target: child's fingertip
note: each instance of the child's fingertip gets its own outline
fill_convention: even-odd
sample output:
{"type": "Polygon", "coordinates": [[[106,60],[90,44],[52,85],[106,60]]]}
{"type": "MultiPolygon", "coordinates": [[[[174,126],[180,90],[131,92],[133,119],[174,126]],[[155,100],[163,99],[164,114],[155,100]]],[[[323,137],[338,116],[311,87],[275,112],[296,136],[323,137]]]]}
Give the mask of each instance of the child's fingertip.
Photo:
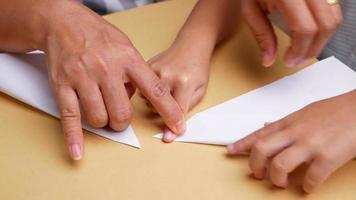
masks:
{"type": "Polygon", "coordinates": [[[236,148],[235,144],[230,144],[227,146],[227,150],[229,154],[237,154],[238,152],[237,148],[236,148]]]}
{"type": "Polygon", "coordinates": [[[165,130],[164,134],[163,139],[164,142],[169,143],[173,142],[176,138],[177,136],[169,130],[165,130]]]}

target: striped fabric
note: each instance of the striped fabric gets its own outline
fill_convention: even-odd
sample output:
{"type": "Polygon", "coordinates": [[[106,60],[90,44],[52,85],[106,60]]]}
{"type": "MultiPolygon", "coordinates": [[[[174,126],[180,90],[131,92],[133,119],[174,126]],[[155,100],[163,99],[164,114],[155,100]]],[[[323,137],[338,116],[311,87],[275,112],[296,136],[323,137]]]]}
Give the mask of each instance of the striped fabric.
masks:
{"type": "Polygon", "coordinates": [[[342,26],[339,29],[332,39],[328,44],[320,56],[320,60],[330,56],[335,56],[351,68],[356,71],[356,0],[342,0],[341,3],[343,11],[344,19],[342,26]]]}
{"type": "Polygon", "coordinates": [[[155,0],[81,0],[82,3],[90,8],[94,11],[101,15],[102,15],[113,12],[121,11],[140,6],[155,2],[155,0]]]}

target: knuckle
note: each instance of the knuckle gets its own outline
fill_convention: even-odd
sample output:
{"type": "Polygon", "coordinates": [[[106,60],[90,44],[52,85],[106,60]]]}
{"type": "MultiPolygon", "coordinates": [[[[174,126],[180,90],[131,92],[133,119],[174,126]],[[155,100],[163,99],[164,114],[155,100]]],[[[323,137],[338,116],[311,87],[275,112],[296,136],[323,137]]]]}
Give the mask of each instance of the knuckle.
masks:
{"type": "Polygon", "coordinates": [[[335,31],[337,29],[338,25],[336,22],[336,20],[335,22],[333,21],[329,21],[324,23],[320,26],[320,31],[322,32],[326,32],[326,33],[335,31]]]}
{"type": "Polygon", "coordinates": [[[284,159],[280,157],[277,157],[273,159],[271,165],[276,171],[283,173],[287,173],[286,164],[285,160],[284,159]]]}
{"type": "Polygon", "coordinates": [[[132,117],[132,111],[129,107],[127,108],[122,108],[116,112],[114,116],[113,116],[111,120],[113,126],[114,124],[115,128],[117,124],[120,128],[122,124],[125,124],[130,122],[132,117]]]}
{"type": "Polygon", "coordinates": [[[92,115],[88,117],[91,125],[96,128],[100,128],[105,126],[107,123],[107,115],[99,112],[98,112],[94,114],[92,114],[92,115]]]}
{"type": "Polygon", "coordinates": [[[280,121],[273,122],[267,125],[266,128],[270,129],[271,130],[278,130],[282,128],[283,126],[284,121],[282,120],[278,120],[280,121]]]}
{"type": "Polygon", "coordinates": [[[140,59],[139,55],[134,47],[130,45],[124,45],[126,46],[121,49],[119,49],[123,52],[121,56],[122,56],[122,60],[123,58],[126,62],[125,68],[126,67],[130,68],[133,67],[138,66],[139,64],[140,59]]]}
{"type": "Polygon", "coordinates": [[[178,80],[178,84],[183,85],[188,85],[189,84],[191,80],[189,76],[185,75],[181,75],[180,77],[179,75],[177,82],[178,80]]]}
{"type": "Polygon", "coordinates": [[[253,149],[256,153],[260,155],[265,156],[267,151],[266,148],[265,142],[262,140],[258,140],[255,144],[253,148],[253,149]]]}
{"type": "Polygon", "coordinates": [[[49,75],[51,86],[56,90],[63,86],[67,86],[72,84],[70,82],[67,77],[67,76],[62,73],[58,71],[52,71],[48,73],[50,74],[49,75]]]}
{"type": "Polygon", "coordinates": [[[326,168],[334,163],[334,156],[330,153],[324,150],[322,150],[318,152],[316,156],[323,164],[324,167],[326,168]]]}
{"type": "Polygon", "coordinates": [[[295,29],[295,33],[296,33],[303,36],[312,36],[316,34],[319,30],[318,30],[319,28],[315,25],[309,25],[307,26],[302,26],[298,27],[295,29]]]}
{"type": "Polygon", "coordinates": [[[163,79],[161,80],[165,80],[168,79],[166,80],[170,79],[171,75],[168,71],[160,69],[159,69],[155,71],[159,78],[163,79]]]}
{"type": "Polygon", "coordinates": [[[75,78],[83,76],[86,72],[85,67],[86,65],[85,60],[83,55],[81,56],[80,56],[76,63],[69,63],[63,66],[64,71],[67,76],[70,77],[74,76],[75,78]]]}
{"type": "Polygon", "coordinates": [[[154,97],[159,98],[165,96],[168,92],[168,88],[161,80],[157,79],[155,80],[154,80],[150,90],[151,95],[154,97]]]}
{"type": "Polygon", "coordinates": [[[80,118],[80,114],[78,113],[76,109],[72,108],[62,108],[60,111],[61,118],[64,120],[78,120],[80,118]]]}
{"type": "Polygon", "coordinates": [[[105,58],[104,58],[100,56],[99,55],[96,59],[96,64],[95,68],[97,68],[99,74],[100,73],[102,76],[107,77],[112,75],[112,71],[108,63],[105,58]]]}

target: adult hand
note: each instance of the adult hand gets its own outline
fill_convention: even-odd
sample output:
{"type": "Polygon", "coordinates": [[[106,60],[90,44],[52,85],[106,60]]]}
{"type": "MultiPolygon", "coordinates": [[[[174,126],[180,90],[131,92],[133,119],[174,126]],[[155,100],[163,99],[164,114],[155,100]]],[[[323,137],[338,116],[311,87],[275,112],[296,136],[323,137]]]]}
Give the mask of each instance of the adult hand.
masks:
{"type": "Polygon", "coordinates": [[[331,174],[356,156],[356,90],[348,93],[332,98],[311,104],[279,121],[270,124],[239,141],[229,146],[228,149],[231,154],[238,155],[244,152],[250,152],[250,167],[255,177],[259,179],[264,179],[268,173],[269,178],[274,185],[284,188],[288,186],[288,175],[303,163],[307,163],[309,166],[305,174],[303,182],[303,188],[305,192],[309,193],[313,191],[323,183],[331,174]]]}
{"type": "Polygon", "coordinates": [[[132,107],[129,99],[132,95],[136,86],[152,104],[172,131],[177,134],[184,132],[185,126],[184,116],[179,106],[171,95],[168,86],[164,84],[150,68],[143,59],[125,34],[76,1],[58,1],[51,4],[49,15],[43,23],[46,32],[43,50],[48,54],[49,72],[50,81],[59,106],[63,131],[65,135],[71,157],[76,160],[82,158],[83,144],[83,135],[81,127],[81,118],[80,105],[84,116],[91,126],[99,128],[109,124],[114,130],[121,131],[128,127],[132,117],[132,107]]]}
{"type": "Polygon", "coordinates": [[[277,9],[282,15],[287,24],[290,31],[291,40],[291,44],[286,53],[285,54],[285,61],[288,66],[292,67],[303,63],[306,59],[317,57],[342,21],[342,13],[339,4],[329,5],[326,0],[242,0],[241,2],[242,14],[253,33],[256,39],[262,53],[262,64],[265,66],[269,66],[273,64],[276,58],[277,46],[277,39],[271,23],[268,18],[268,14],[277,9]]]}

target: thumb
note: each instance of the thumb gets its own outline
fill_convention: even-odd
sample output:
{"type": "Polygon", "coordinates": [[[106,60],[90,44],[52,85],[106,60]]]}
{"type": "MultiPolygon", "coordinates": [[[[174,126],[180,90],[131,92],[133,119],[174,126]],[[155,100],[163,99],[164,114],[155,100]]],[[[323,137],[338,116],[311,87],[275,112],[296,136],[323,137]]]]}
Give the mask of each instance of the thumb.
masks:
{"type": "MultiPolygon", "coordinates": [[[[192,97],[194,93],[194,89],[181,85],[180,85],[173,89],[173,96],[176,101],[182,110],[185,115],[189,110],[191,102],[192,97]]],[[[164,132],[163,133],[163,141],[167,143],[170,143],[173,142],[176,138],[178,136],[168,129],[170,128],[165,128],[164,132]]]]}
{"type": "Polygon", "coordinates": [[[271,23],[266,14],[259,5],[257,1],[245,0],[241,3],[242,13],[255,38],[261,51],[262,57],[262,65],[266,67],[271,66],[275,62],[277,49],[277,40],[271,23]]]}
{"type": "Polygon", "coordinates": [[[178,85],[173,90],[173,96],[176,101],[181,108],[184,114],[187,114],[191,105],[190,106],[191,102],[195,90],[194,90],[193,86],[187,85],[188,86],[178,85]]]}

